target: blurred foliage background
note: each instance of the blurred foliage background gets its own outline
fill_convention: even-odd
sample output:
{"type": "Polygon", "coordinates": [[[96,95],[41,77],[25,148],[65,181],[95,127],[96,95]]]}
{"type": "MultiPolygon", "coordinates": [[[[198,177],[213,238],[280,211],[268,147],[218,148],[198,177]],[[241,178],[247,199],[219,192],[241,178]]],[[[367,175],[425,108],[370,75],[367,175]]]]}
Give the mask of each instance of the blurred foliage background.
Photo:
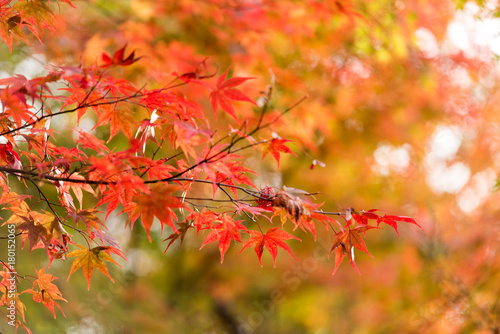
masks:
{"type": "MultiPolygon", "coordinates": [[[[496,1],[358,1],[182,0],[72,1],[77,9],[51,2],[60,30],[59,36],[46,33],[43,46],[34,39],[29,46],[16,44],[10,56],[6,45],[0,45],[0,75],[22,74],[35,78],[48,64],[90,64],[98,60],[103,50],[112,53],[126,44],[144,59],[117,74],[140,85],[160,86],[172,81],[171,72],[184,73],[194,70],[207,56],[208,70],[221,72],[230,66],[235,75],[256,77],[243,88],[248,97],[257,98],[267,85],[273,84],[272,109],[282,111],[307,95],[308,99],[282,118],[273,129],[281,137],[295,140],[292,148],[299,156],[283,156],[279,171],[270,157],[261,161],[261,152],[248,152],[247,162],[258,174],[255,185],[287,186],[325,194],[316,197],[325,210],[336,211],[353,207],[358,210],[379,209],[391,214],[407,215],[420,220],[423,230],[401,224],[399,237],[389,228],[366,235],[366,245],[374,258],[356,253],[360,276],[345,262],[333,277],[334,260],[327,258],[333,232],[320,230],[316,244],[310,234],[298,234],[302,242],[289,242],[299,263],[281,251],[275,269],[268,253],[263,256],[263,269],[251,251],[238,255],[239,247],[230,247],[222,266],[215,243],[199,251],[204,235],[187,237],[181,248],[176,244],[167,251],[158,230],[151,244],[142,229],[126,230],[121,216],[108,220],[108,228],[126,250],[129,262],[119,261],[125,269],[109,266],[116,283],[95,272],[89,292],[82,273],[73,275],[66,283],[70,263],[54,262],[49,272],[61,278],[55,282],[69,303],[61,303],[66,316],[54,320],[49,312],[26,297],[27,319],[34,333],[381,333],[500,333],[500,260],[498,246],[500,239],[497,182],[500,163],[500,121],[499,102],[500,8],[496,1]],[[309,169],[313,158],[324,162],[327,166],[309,169]]],[[[44,251],[22,251],[18,255],[18,272],[48,265],[44,251]]],[[[207,106],[206,92],[189,91],[184,92],[207,106]]],[[[59,124],[58,131],[72,135],[68,124],[59,124]]],[[[84,119],[81,128],[93,128],[93,119],[84,119]]]]}

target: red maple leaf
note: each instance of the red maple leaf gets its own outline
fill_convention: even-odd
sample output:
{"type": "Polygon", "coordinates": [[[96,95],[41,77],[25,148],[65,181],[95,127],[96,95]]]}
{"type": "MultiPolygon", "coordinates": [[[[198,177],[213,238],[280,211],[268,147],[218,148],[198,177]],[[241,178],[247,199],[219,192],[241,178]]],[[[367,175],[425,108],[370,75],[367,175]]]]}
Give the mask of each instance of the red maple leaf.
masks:
{"type": "Polygon", "coordinates": [[[91,149],[96,151],[99,152],[109,152],[109,148],[105,145],[104,141],[97,138],[92,134],[84,131],[82,130],[77,130],[79,134],[79,138],[75,141],[79,143],[85,148],[91,149]]]}
{"type": "Polygon", "coordinates": [[[219,220],[220,220],[220,214],[211,211],[206,208],[205,208],[200,212],[194,212],[187,216],[185,220],[192,220],[192,224],[196,227],[197,233],[201,230],[209,229],[213,228],[213,223],[219,220]]]}
{"type": "Polygon", "coordinates": [[[367,212],[362,211],[361,213],[358,213],[352,209],[351,210],[351,215],[354,220],[359,224],[363,224],[364,225],[368,224],[368,220],[377,220],[381,217],[379,215],[374,212],[379,211],[378,209],[374,209],[366,211],[367,212]]]}
{"type": "Polygon", "coordinates": [[[151,190],[149,194],[145,194],[134,196],[133,200],[135,203],[131,213],[131,217],[130,221],[133,222],[141,214],[143,224],[148,236],[148,239],[151,241],[150,231],[152,226],[155,215],[160,220],[162,232],[165,224],[172,228],[176,233],[177,229],[173,220],[178,218],[172,208],[184,208],[190,210],[189,208],[185,207],[179,199],[175,196],[172,193],[178,190],[178,186],[160,184],[156,184],[151,190]]]}
{"type": "Polygon", "coordinates": [[[274,158],[277,162],[278,166],[278,170],[280,166],[280,152],[294,154],[292,155],[297,156],[290,148],[285,145],[286,142],[290,142],[291,140],[284,139],[278,138],[273,138],[266,146],[263,151],[263,155],[261,160],[269,153],[271,153],[274,158]]]}
{"type": "Polygon", "coordinates": [[[373,257],[367,250],[366,246],[362,237],[359,233],[372,229],[377,229],[377,227],[367,225],[363,225],[353,228],[348,228],[336,233],[337,238],[335,240],[330,251],[330,255],[335,249],[335,267],[332,276],[336,272],[340,264],[345,256],[349,253],[349,261],[352,267],[359,273],[360,273],[356,266],[354,258],[354,247],[364,252],[370,256],[373,257]]]}
{"type": "Polygon", "coordinates": [[[278,251],[278,247],[280,247],[286,251],[296,260],[296,259],[288,245],[284,241],[292,238],[301,241],[300,239],[292,235],[281,229],[277,228],[270,228],[265,235],[260,232],[252,230],[248,232],[252,235],[245,243],[240,253],[246,248],[253,246],[256,253],[258,257],[260,265],[262,266],[262,262],[261,258],[263,253],[264,247],[267,248],[273,258],[274,266],[276,268],[276,258],[278,251]]]}
{"type": "Polygon", "coordinates": [[[221,256],[221,263],[223,262],[224,256],[226,252],[229,247],[231,240],[241,242],[241,235],[240,230],[249,231],[245,226],[241,224],[242,220],[238,221],[234,221],[231,217],[227,215],[223,215],[220,220],[218,224],[214,225],[212,231],[210,232],[200,248],[201,249],[207,244],[219,240],[219,248],[221,256]]]}
{"type": "Polygon", "coordinates": [[[239,77],[234,77],[226,80],[227,75],[229,68],[218,78],[215,88],[211,91],[210,98],[212,107],[214,114],[214,118],[216,112],[217,106],[220,105],[222,109],[233,117],[237,120],[237,118],[233,107],[230,101],[246,101],[251,103],[257,105],[254,101],[249,98],[239,90],[234,88],[248,80],[254,78],[248,77],[249,78],[239,77]]]}
{"type": "Polygon", "coordinates": [[[5,144],[0,144],[0,166],[6,166],[4,165],[17,169],[22,169],[20,158],[17,152],[13,150],[13,146],[11,142],[9,141],[5,144]]]}
{"type": "Polygon", "coordinates": [[[112,58],[111,57],[108,53],[104,52],[102,55],[102,59],[104,63],[101,67],[105,68],[113,65],[128,66],[142,58],[143,57],[134,58],[135,56],[135,51],[133,51],[130,55],[125,58],[124,54],[127,44],[125,44],[122,48],[115,52],[112,58]]]}
{"type": "Polygon", "coordinates": [[[378,217],[377,222],[377,226],[381,224],[379,223],[384,223],[389,225],[394,228],[399,237],[399,233],[397,229],[397,222],[405,222],[417,225],[418,227],[422,228],[416,221],[416,220],[410,217],[404,216],[389,215],[386,215],[378,217]]]}

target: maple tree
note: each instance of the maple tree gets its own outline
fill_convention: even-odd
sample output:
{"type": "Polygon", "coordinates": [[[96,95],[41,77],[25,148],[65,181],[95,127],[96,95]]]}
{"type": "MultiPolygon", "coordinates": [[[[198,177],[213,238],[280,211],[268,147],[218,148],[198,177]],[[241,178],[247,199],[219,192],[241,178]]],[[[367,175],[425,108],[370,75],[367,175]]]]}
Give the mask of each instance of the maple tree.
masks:
{"type": "MultiPolygon", "coordinates": [[[[493,60],[457,54],[430,57],[414,41],[417,32],[441,39],[455,9],[437,1],[433,4],[338,1],[190,1],[164,2],[132,1],[128,4],[80,3],[75,1],[1,0],[0,5],[0,36],[11,54],[22,48],[38,48],[52,60],[43,73],[6,75],[0,81],[0,169],[1,203],[5,219],[2,226],[20,241],[20,247],[32,254],[43,254],[44,263],[18,270],[1,254],[2,297],[0,303],[9,324],[30,332],[28,298],[47,307],[55,318],[73,301],[49,272],[63,267],[71,285],[81,274],[89,291],[95,283],[94,268],[114,282],[118,267],[127,266],[127,251],[114,234],[111,221],[118,220],[134,236],[144,233],[151,247],[157,242],[168,257],[189,242],[206,253],[218,248],[221,264],[230,257],[249,257],[253,248],[261,267],[266,265],[266,248],[276,268],[279,247],[298,263],[316,243],[329,235],[327,252],[335,258],[326,265],[335,276],[344,257],[359,274],[354,252],[370,254],[364,239],[389,224],[399,237],[398,223],[432,228],[424,204],[409,197],[429,199],[416,178],[377,190],[388,176],[414,172],[405,159],[433,134],[430,124],[441,117],[442,106],[465,127],[475,115],[464,115],[463,108],[477,111],[465,86],[451,84],[444,67],[459,63],[467,74],[493,64],[493,60]],[[101,14],[121,23],[110,31],[101,14]],[[97,33],[81,33],[83,27],[93,27],[97,33]],[[287,178],[284,185],[272,172],[287,178]]],[[[224,308],[216,303],[216,312],[236,334],[249,324],[235,322],[224,308]]],[[[466,284],[454,282],[442,272],[443,281],[459,286],[458,299],[473,301],[466,284]]],[[[498,330],[498,321],[488,320],[488,311],[473,321],[498,330]]],[[[489,241],[495,235],[478,235],[466,244],[489,241]]],[[[416,329],[435,329],[425,321],[412,326],[416,329]]],[[[421,235],[428,232],[418,229],[406,231],[421,235]]]]}

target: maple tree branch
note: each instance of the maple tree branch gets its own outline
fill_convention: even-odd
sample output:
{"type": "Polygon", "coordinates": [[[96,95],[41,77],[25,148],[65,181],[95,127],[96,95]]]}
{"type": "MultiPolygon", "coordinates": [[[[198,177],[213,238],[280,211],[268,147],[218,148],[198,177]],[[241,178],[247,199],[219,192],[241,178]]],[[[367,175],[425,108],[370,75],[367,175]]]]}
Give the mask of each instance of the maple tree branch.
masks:
{"type": "MultiPolygon", "coordinates": [[[[226,187],[240,190],[254,197],[259,197],[259,192],[248,189],[241,186],[232,185],[226,184],[219,182],[215,182],[207,180],[198,179],[186,178],[174,178],[167,180],[170,181],[188,181],[200,183],[213,184],[215,183],[218,186],[222,186],[226,187]]],[[[151,182],[145,181],[145,183],[153,183],[155,182],[151,182]]],[[[150,180],[153,181],[157,181],[155,180],[150,180]]]]}
{"type": "MultiPolygon", "coordinates": [[[[9,239],[9,237],[7,236],[0,236],[0,239],[9,239]]],[[[13,235],[18,236],[24,234],[22,233],[24,232],[20,232],[16,234],[13,235]]]]}
{"type": "MultiPolygon", "coordinates": [[[[217,202],[232,202],[233,204],[237,204],[237,202],[250,202],[256,199],[268,201],[272,201],[272,199],[265,197],[261,197],[259,192],[240,186],[227,184],[220,182],[215,182],[207,180],[187,178],[167,178],[165,179],[144,181],[145,184],[149,184],[170,181],[185,181],[208,184],[215,184],[230,198],[227,200],[217,200],[210,198],[184,198],[191,200],[203,200],[217,202]],[[254,199],[240,199],[236,201],[222,188],[225,187],[240,190],[254,198],[254,199]]],[[[105,185],[116,184],[116,182],[110,181],[101,181],[91,180],[73,179],[70,177],[58,177],[42,174],[40,178],[40,174],[32,171],[28,171],[10,168],[11,167],[0,166],[0,171],[10,173],[28,180],[34,183],[32,177],[38,179],[45,179],[53,181],[57,181],[95,185],[105,185]]],[[[345,212],[328,212],[315,210],[314,212],[326,215],[344,216],[345,212]]],[[[76,230],[80,233],[84,233],[84,232],[70,225],[63,223],[57,215],[59,223],[60,222],[64,225],[76,230]]],[[[46,202],[48,201],[46,197],[41,193],[44,197],[46,202]]],[[[50,202],[48,207],[51,207],[50,202]]]]}
{"type": "Polygon", "coordinates": [[[99,185],[116,184],[115,182],[105,181],[84,180],[80,179],[73,179],[69,177],[59,177],[22,169],[17,169],[9,167],[4,166],[0,166],[0,171],[11,174],[29,180],[36,179],[40,180],[61,181],[73,183],[87,184],[92,185],[99,185]]]}
{"type": "Polygon", "coordinates": [[[331,215],[344,216],[347,214],[344,212],[327,212],[318,210],[314,210],[313,212],[326,215],[331,215]]]}
{"type": "MultiPolygon", "coordinates": [[[[74,179],[70,177],[60,177],[44,174],[37,173],[37,172],[13,168],[4,166],[0,166],[0,171],[7,173],[32,181],[33,179],[54,181],[84,184],[95,185],[114,185],[118,183],[112,181],[104,181],[80,179],[74,179]]],[[[249,189],[239,186],[226,184],[219,182],[215,182],[207,180],[187,178],[177,177],[169,177],[164,179],[150,180],[144,181],[144,184],[151,184],[170,181],[187,181],[201,183],[211,184],[215,183],[217,185],[237,189],[242,191],[256,198],[260,198],[257,191],[253,191],[249,189]]]]}
{"type": "MultiPolygon", "coordinates": [[[[230,195],[221,185],[222,184],[217,184],[219,189],[221,189],[226,195],[234,205],[238,206],[238,202],[233,199],[230,195]]],[[[246,211],[243,211],[246,216],[253,221],[255,221],[255,219],[250,216],[246,211]]]]}
{"type": "Polygon", "coordinates": [[[17,272],[12,269],[10,265],[10,264],[7,263],[0,259],[0,264],[1,262],[3,266],[11,272],[9,273],[16,275],[14,276],[18,276],[17,272]]]}
{"type": "MultiPolygon", "coordinates": [[[[232,202],[232,200],[222,199],[215,199],[207,197],[203,198],[197,197],[189,197],[175,196],[178,197],[180,199],[184,199],[194,201],[202,201],[221,202],[232,202]]],[[[253,199],[238,199],[238,202],[255,202],[255,198],[251,198],[253,199]]]]}
{"type": "Polygon", "coordinates": [[[197,208],[201,208],[214,209],[219,210],[224,207],[222,206],[213,206],[198,204],[193,203],[187,200],[186,199],[186,203],[187,203],[192,206],[197,208]]]}
{"type": "Polygon", "coordinates": [[[271,98],[273,91],[273,87],[270,85],[269,85],[267,94],[266,95],[264,104],[261,109],[261,112],[259,120],[257,125],[256,128],[260,128],[261,125],[264,118],[264,116],[268,108],[271,98]]]}

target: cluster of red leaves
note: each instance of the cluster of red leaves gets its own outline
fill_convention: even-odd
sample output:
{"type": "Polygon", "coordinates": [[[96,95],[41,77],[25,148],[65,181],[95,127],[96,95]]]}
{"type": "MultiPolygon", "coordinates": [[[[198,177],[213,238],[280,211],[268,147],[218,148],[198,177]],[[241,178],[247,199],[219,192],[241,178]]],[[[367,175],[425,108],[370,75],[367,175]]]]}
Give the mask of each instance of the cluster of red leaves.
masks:
{"type": "MultiPolygon", "coordinates": [[[[29,251],[44,247],[51,264],[54,259],[74,258],[68,277],[81,268],[90,288],[90,281],[95,267],[112,280],[105,261],[118,264],[111,256],[111,252],[127,260],[116,240],[105,234],[106,226],[97,210],[83,207],[83,191],[99,199],[98,206],[106,206],[106,218],[121,204],[131,228],[139,218],[151,241],[150,232],[155,219],[175,231],[172,241],[181,236],[181,241],[188,227],[178,220],[178,210],[193,211],[182,202],[177,192],[188,192],[193,182],[178,182],[176,186],[168,180],[175,181],[174,175],[208,180],[214,185],[214,194],[224,186],[237,198],[237,187],[244,185],[255,188],[248,174],[254,173],[240,161],[241,157],[227,151],[228,145],[210,145],[213,135],[206,121],[206,115],[200,106],[184,97],[168,92],[168,88],[151,91],[137,88],[130,82],[115,78],[106,71],[117,66],[128,66],[139,60],[133,52],[126,56],[125,46],[111,56],[103,52],[101,66],[80,67],[64,66],[54,68],[47,76],[29,80],[20,76],[0,80],[0,96],[3,112],[0,118],[1,134],[6,140],[0,147],[0,167],[21,179],[28,180],[39,190],[40,200],[48,203],[50,211],[37,211],[30,206],[31,199],[15,194],[9,187],[7,178],[3,176],[0,183],[3,190],[0,204],[12,212],[10,219],[4,223],[15,226],[22,236],[23,244],[29,239],[29,251]],[[129,139],[130,145],[126,150],[111,150],[105,141],[90,133],[79,130],[74,147],[58,147],[46,139],[52,134],[49,120],[61,114],[75,112],[79,121],[91,109],[97,117],[95,128],[109,126],[108,143],[121,132],[129,139]],[[173,165],[166,159],[156,160],[145,155],[145,148],[148,141],[158,144],[170,140],[173,149],[179,149],[187,157],[195,160],[190,164],[183,159],[176,159],[173,165]],[[66,216],[54,210],[42,189],[33,180],[46,181],[58,191],[60,207],[66,209],[66,216]],[[136,99],[151,114],[150,119],[137,121],[131,111],[120,107],[119,103],[136,99]],[[19,150],[12,144],[16,135],[22,136],[28,144],[27,150],[19,150]],[[66,95],[54,95],[47,86],[54,82],[66,83],[66,87],[58,89],[66,95]],[[74,237],[66,232],[65,227],[75,229],[85,240],[87,245],[75,243],[74,237]],[[45,107],[48,100],[60,101],[61,109],[55,113],[45,107]],[[36,101],[42,105],[41,111],[35,112],[30,102],[36,101]],[[75,250],[70,250],[69,245],[74,245],[75,250]],[[201,144],[206,146],[200,151],[201,144]]],[[[222,260],[231,240],[242,242],[239,231],[248,231],[241,221],[233,221],[229,215],[219,215],[204,228],[212,231],[202,246],[218,240],[222,260]]],[[[254,102],[234,88],[250,78],[227,78],[227,70],[213,86],[207,83],[211,90],[210,99],[214,108],[219,105],[232,116],[236,116],[229,100],[254,102]]],[[[39,271],[40,279],[30,291],[37,302],[43,302],[53,313],[54,300],[63,298],[50,284],[52,278],[39,271]]],[[[197,81],[210,76],[198,76],[197,81]]]]}
{"type": "MultiPolygon", "coordinates": [[[[168,241],[167,249],[179,238],[181,245],[189,230],[208,234],[200,248],[217,241],[222,263],[232,243],[242,243],[241,251],[252,246],[262,267],[262,255],[266,248],[271,255],[275,267],[279,247],[296,259],[287,243],[291,239],[301,240],[285,230],[285,224],[292,222],[294,230],[310,231],[316,240],[316,223],[319,222],[327,229],[338,221],[319,209],[321,206],[308,200],[303,191],[277,190],[268,186],[258,192],[249,175],[255,173],[244,164],[243,157],[234,153],[244,149],[262,148],[262,160],[269,152],[279,165],[282,153],[297,155],[287,146],[288,141],[273,133],[272,138],[258,141],[252,137],[264,123],[264,111],[260,117],[240,123],[233,104],[236,100],[256,105],[255,102],[236,88],[251,78],[234,76],[228,79],[229,68],[219,78],[211,80],[214,75],[204,74],[205,60],[193,71],[183,75],[172,74],[182,85],[202,85],[210,90],[207,98],[215,115],[219,106],[229,116],[227,134],[218,134],[223,128],[212,129],[211,121],[202,106],[186,96],[172,92],[170,85],[152,91],[111,75],[116,66],[130,66],[140,59],[133,52],[126,56],[126,45],[111,55],[102,53],[102,65],[53,67],[48,75],[30,80],[20,76],[0,80],[0,101],[3,109],[0,116],[0,134],[5,141],[0,144],[0,169],[23,180],[38,192],[38,198],[18,195],[9,188],[8,178],[3,173],[0,179],[1,190],[0,205],[13,213],[3,225],[13,225],[22,236],[23,245],[29,240],[29,251],[44,248],[50,262],[48,268],[54,259],[74,258],[67,278],[81,268],[90,290],[90,282],[95,268],[113,281],[106,262],[120,266],[111,256],[111,252],[126,260],[126,256],[115,239],[107,235],[105,221],[114,210],[122,206],[127,222],[132,230],[135,222],[140,219],[150,242],[152,226],[157,220],[163,233],[164,224],[174,232],[163,241],[168,241]],[[101,128],[106,134],[105,139],[79,129],[74,145],[58,146],[47,138],[58,133],[50,129],[50,119],[67,113],[76,113],[77,124],[89,110],[95,114],[96,121],[94,129],[101,128]],[[231,211],[209,210],[188,195],[196,191],[195,184],[209,184],[213,188],[212,201],[218,194],[226,198],[233,206],[231,211]],[[281,227],[271,227],[264,233],[257,218],[265,217],[271,222],[274,217],[280,217],[281,227]],[[84,191],[99,200],[96,208],[86,208],[83,206],[84,191]],[[111,146],[110,142],[117,136],[129,143],[125,149],[111,146]],[[55,188],[58,198],[46,198],[44,186],[55,188]],[[56,82],[66,86],[58,89],[60,95],[52,94],[49,85],[56,82]],[[250,196],[258,202],[254,206],[239,200],[241,195],[250,196]],[[27,142],[26,149],[15,148],[17,137],[22,137],[27,142]],[[34,209],[33,203],[46,202],[48,211],[34,209]],[[237,215],[246,214],[253,222],[233,218],[237,215]],[[104,222],[97,208],[104,205],[106,213],[104,222]],[[79,234],[79,240],[65,231],[69,227],[79,234]],[[57,112],[47,108],[59,102],[61,107],[57,112]],[[33,106],[36,102],[42,106],[38,110],[33,106]],[[132,110],[127,102],[138,106],[132,110]],[[242,145],[243,139],[251,144],[242,145]],[[53,204],[57,200],[57,210],[53,204]]],[[[354,247],[368,253],[360,233],[377,228],[381,222],[392,226],[397,232],[397,221],[417,224],[413,218],[376,214],[376,209],[359,214],[350,212],[343,214],[348,223],[334,235],[337,236],[332,247],[336,254],[335,272],[346,254],[350,254],[350,262],[357,271],[354,261],[354,247]],[[377,227],[368,225],[369,220],[376,220],[377,227]]],[[[22,1],[11,7],[9,1],[0,0],[0,35],[11,46],[11,36],[5,37],[5,27],[17,31],[21,37],[23,24],[40,38],[43,28],[53,29],[50,9],[41,0],[22,1]]],[[[55,315],[56,300],[65,300],[53,281],[57,278],[45,273],[45,268],[37,271],[37,278],[30,289],[23,291],[32,294],[35,301],[43,303],[55,315]]],[[[23,314],[23,305],[19,302],[17,312],[23,314]]]]}
{"type": "MultiPolygon", "coordinates": [[[[294,224],[294,230],[300,228],[304,231],[309,230],[316,240],[315,221],[322,222],[327,230],[334,223],[340,226],[341,230],[335,233],[335,238],[329,254],[335,251],[335,263],[334,274],[345,256],[349,255],[349,260],[354,269],[359,273],[354,260],[354,247],[371,256],[367,250],[363,237],[368,230],[379,229],[379,224],[384,223],[389,225],[397,231],[397,222],[406,222],[421,226],[412,218],[403,216],[385,215],[378,215],[376,209],[358,213],[350,209],[342,215],[347,221],[344,227],[326,213],[318,210],[321,204],[314,204],[288,192],[281,190],[277,192],[271,187],[265,186],[255,198],[260,210],[241,209],[261,216],[263,211],[274,211],[273,217],[279,215],[283,226],[288,220],[294,224]],[[376,226],[369,225],[370,220],[375,221],[376,226]]],[[[295,259],[291,250],[285,241],[292,239],[301,240],[281,228],[272,227],[265,234],[261,231],[248,229],[240,220],[235,221],[228,214],[219,214],[204,208],[201,212],[194,212],[187,216],[179,232],[171,234],[165,241],[170,240],[166,250],[180,237],[182,243],[187,233],[191,228],[196,229],[197,233],[204,230],[210,230],[200,249],[209,243],[218,241],[219,249],[221,256],[221,264],[232,240],[243,244],[240,254],[246,247],[253,247],[258,257],[259,262],[262,267],[262,256],[264,248],[269,250],[275,267],[278,247],[285,250],[295,259]],[[251,236],[244,243],[241,238],[241,233],[247,233],[251,236]]]]}
{"type": "Polygon", "coordinates": [[[364,252],[370,256],[372,256],[367,249],[363,237],[367,231],[374,229],[378,229],[380,224],[383,223],[387,224],[394,228],[399,237],[397,229],[397,222],[404,222],[413,224],[421,227],[416,221],[415,219],[405,216],[385,215],[379,215],[375,213],[381,210],[373,209],[365,212],[357,213],[351,209],[347,211],[346,216],[347,223],[340,232],[335,233],[336,237],[330,251],[330,255],[335,250],[335,268],[332,274],[336,272],[340,264],[346,255],[349,257],[349,261],[352,267],[359,273],[354,260],[354,250],[355,248],[364,252]],[[376,226],[369,225],[369,220],[373,220],[376,222],[376,226]]]}

